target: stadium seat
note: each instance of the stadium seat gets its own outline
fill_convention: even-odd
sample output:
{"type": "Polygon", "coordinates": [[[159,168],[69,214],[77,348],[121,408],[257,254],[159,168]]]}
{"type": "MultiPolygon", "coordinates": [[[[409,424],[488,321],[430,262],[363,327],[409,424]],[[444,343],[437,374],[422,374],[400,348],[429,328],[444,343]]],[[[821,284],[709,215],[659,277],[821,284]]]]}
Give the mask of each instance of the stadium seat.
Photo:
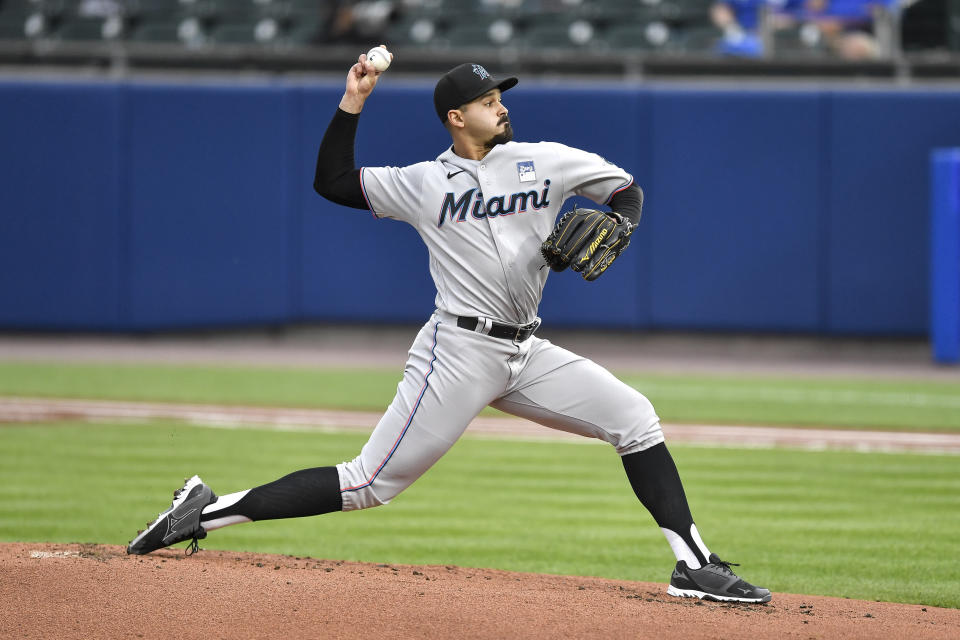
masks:
{"type": "Polygon", "coordinates": [[[0,14],[0,40],[21,40],[27,37],[25,31],[25,16],[19,15],[8,15],[0,14]]]}
{"type": "Polygon", "coordinates": [[[476,14],[493,13],[500,9],[499,7],[490,2],[483,2],[483,0],[441,0],[440,5],[443,14],[452,21],[458,21],[472,15],[476,14]]]}
{"type": "Polygon", "coordinates": [[[646,24],[651,22],[660,21],[668,22],[672,20],[670,16],[671,6],[661,3],[654,5],[645,5],[639,2],[629,10],[614,15],[606,14],[597,17],[596,21],[605,26],[615,26],[631,24],[646,24]]]}
{"type": "Polygon", "coordinates": [[[330,13],[330,3],[322,0],[287,0],[290,13],[303,14],[316,14],[319,18],[330,13]]]}
{"type": "Polygon", "coordinates": [[[477,17],[469,21],[461,21],[450,26],[437,40],[447,46],[455,48],[520,46],[521,43],[517,26],[512,21],[498,17],[489,17],[483,18],[477,17]]]}
{"type": "Polygon", "coordinates": [[[287,28],[280,34],[280,38],[285,44],[294,45],[308,45],[321,41],[326,27],[326,14],[322,11],[315,8],[307,11],[292,11],[287,21],[287,28]]]}
{"type": "Polygon", "coordinates": [[[136,0],[130,8],[132,13],[141,14],[158,14],[170,16],[178,14],[184,10],[185,5],[178,0],[136,0]]]}
{"type": "Polygon", "coordinates": [[[718,28],[711,26],[701,26],[686,27],[683,31],[681,44],[683,51],[690,53],[716,53],[718,45],[723,38],[723,32],[718,28]]]}
{"type": "Polygon", "coordinates": [[[522,43],[531,48],[552,48],[575,49],[597,44],[596,36],[597,30],[591,22],[582,19],[569,21],[550,21],[543,23],[533,22],[525,33],[522,43]]]}
{"type": "Polygon", "coordinates": [[[120,35],[119,22],[115,20],[108,23],[102,18],[92,18],[70,17],[62,22],[56,34],[61,40],[82,41],[97,41],[111,39],[120,35]]]}
{"type": "Polygon", "coordinates": [[[128,5],[126,14],[132,17],[145,19],[151,21],[181,19],[189,17],[196,17],[202,19],[208,19],[214,16],[223,6],[244,4],[235,0],[231,3],[226,0],[137,0],[128,5]]]}
{"type": "Polygon", "coordinates": [[[224,23],[239,23],[251,21],[260,25],[261,37],[274,29],[270,25],[274,23],[277,29],[276,39],[291,44],[306,44],[321,41],[333,8],[330,3],[316,0],[208,0],[219,4],[217,19],[224,23]],[[270,18],[275,23],[261,22],[270,18]]]}
{"type": "Polygon", "coordinates": [[[142,42],[162,42],[179,43],[192,46],[199,45],[206,41],[207,35],[204,23],[196,17],[190,17],[180,20],[162,20],[141,22],[133,32],[131,40],[142,42]]]}
{"type": "Polygon", "coordinates": [[[436,40],[436,42],[453,48],[486,47],[492,45],[488,36],[489,26],[486,24],[466,23],[468,24],[458,24],[444,31],[436,40]]]}
{"type": "Polygon", "coordinates": [[[235,44],[268,45],[286,41],[283,22],[271,17],[266,17],[256,20],[241,22],[221,22],[216,25],[211,32],[211,41],[218,44],[235,44]]]}
{"type": "MultiPolygon", "coordinates": [[[[186,11],[190,14],[202,16],[209,19],[228,22],[244,22],[256,20],[261,14],[266,12],[265,5],[261,6],[249,0],[204,0],[202,4],[186,11]]],[[[271,3],[271,7],[277,8],[279,3],[271,3]]]]}
{"type": "Polygon", "coordinates": [[[289,3],[281,0],[249,0],[239,1],[221,0],[219,3],[219,15],[250,15],[259,18],[271,18],[280,19],[288,15],[291,11],[291,7],[289,3]]]}
{"type": "Polygon", "coordinates": [[[39,4],[30,0],[0,0],[0,17],[7,16],[11,16],[14,14],[21,14],[29,12],[34,9],[39,4]]]}
{"type": "Polygon", "coordinates": [[[210,37],[211,41],[218,44],[253,44],[257,42],[255,35],[255,29],[256,23],[252,22],[220,22],[211,30],[210,37]]]}
{"type": "Polygon", "coordinates": [[[629,16],[636,14],[649,14],[656,18],[656,8],[662,4],[661,0],[650,0],[646,2],[642,0],[605,0],[601,2],[583,2],[585,8],[580,11],[585,11],[595,19],[604,22],[621,22],[629,16]]]}
{"type": "Polygon", "coordinates": [[[949,48],[954,51],[960,51],[960,1],[956,0],[952,0],[949,6],[948,29],[947,43],[949,48]]]}
{"type": "Polygon", "coordinates": [[[41,13],[33,13],[23,16],[22,24],[24,37],[31,39],[40,39],[49,37],[55,26],[55,18],[41,13]]]}
{"type": "Polygon", "coordinates": [[[408,0],[399,6],[399,20],[412,20],[422,18],[433,20],[433,21],[444,20],[457,17],[454,12],[445,7],[442,0],[408,0]]]}
{"type": "Polygon", "coordinates": [[[138,42],[179,42],[178,31],[178,23],[175,21],[158,21],[139,24],[132,34],[131,40],[138,42]]]}
{"type": "Polygon", "coordinates": [[[2,0],[0,3],[0,12],[5,13],[32,13],[39,12],[47,14],[58,14],[64,11],[65,5],[64,0],[2,0]]]}
{"type": "Polygon", "coordinates": [[[0,16],[5,16],[12,19],[15,16],[42,15],[48,18],[54,18],[60,16],[65,11],[65,3],[61,0],[0,0],[0,16]]]}
{"type": "Polygon", "coordinates": [[[427,46],[434,42],[442,29],[442,27],[435,18],[417,14],[418,15],[405,17],[390,25],[385,32],[385,42],[391,46],[412,45],[421,46],[427,46]]]}
{"type": "Polygon", "coordinates": [[[772,55],[790,57],[819,57],[827,55],[828,51],[823,36],[813,24],[795,28],[774,30],[772,41],[772,55]]]}
{"type": "Polygon", "coordinates": [[[652,21],[647,23],[640,23],[634,22],[610,27],[603,34],[603,40],[610,49],[620,49],[644,51],[676,51],[680,45],[680,35],[676,29],[662,21],[652,21]]]}
{"type": "Polygon", "coordinates": [[[683,25],[704,25],[710,23],[709,11],[713,0],[662,0],[659,9],[661,17],[669,23],[683,25]]]}

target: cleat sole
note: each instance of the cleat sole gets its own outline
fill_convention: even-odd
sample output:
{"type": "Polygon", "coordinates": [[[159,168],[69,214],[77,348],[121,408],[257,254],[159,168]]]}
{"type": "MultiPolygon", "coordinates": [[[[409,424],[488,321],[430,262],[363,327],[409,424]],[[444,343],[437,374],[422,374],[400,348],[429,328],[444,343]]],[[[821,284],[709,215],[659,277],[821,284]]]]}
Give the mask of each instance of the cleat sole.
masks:
{"type": "Polygon", "coordinates": [[[759,604],[769,602],[772,598],[772,594],[756,598],[751,598],[731,596],[724,596],[713,594],[698,590],[692,589],[682,589],[669,585],[667,591],[668,595],[686,598],[695,598],[709,601],[722,602],[730,602],[755,603],[759,604]]]}

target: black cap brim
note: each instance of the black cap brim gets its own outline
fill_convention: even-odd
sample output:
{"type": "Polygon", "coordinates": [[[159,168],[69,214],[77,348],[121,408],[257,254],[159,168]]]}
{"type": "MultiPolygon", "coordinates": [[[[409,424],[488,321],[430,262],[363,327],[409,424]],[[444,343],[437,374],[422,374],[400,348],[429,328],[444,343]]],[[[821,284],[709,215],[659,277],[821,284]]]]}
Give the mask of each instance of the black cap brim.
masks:
{"type": "Polygon", "coordinates": [[[484,87],[460,104],[465,104],[474,100],[487,93],[497,87],[502,93],[518,84],[519,80],[515,77],[510,77],[500,80],[491,77],[489,85],[484,87]]]}

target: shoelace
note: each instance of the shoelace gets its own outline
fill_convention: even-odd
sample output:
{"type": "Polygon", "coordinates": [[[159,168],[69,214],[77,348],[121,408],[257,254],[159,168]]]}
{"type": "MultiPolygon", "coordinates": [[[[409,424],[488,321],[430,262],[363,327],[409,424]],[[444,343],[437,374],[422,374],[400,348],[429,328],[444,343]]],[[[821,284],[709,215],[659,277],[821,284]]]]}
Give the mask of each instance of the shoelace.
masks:
{"type": "Polygon", "coordinates": [[[199,539],[196,537],[194,537],[186,548],[185,553],[186,556],[191,556],[195,553],[200,550],[199,545],[199,539]]]}
{"type": "Polygon", "coordinates": [[[739,563],[735,563],[721,560],[722,559],[717,558],[717,561],[712,564],[722,567],[724,571],[734,575],[736,575],[731,568],[731,566],[740,566],[739,563]]]}

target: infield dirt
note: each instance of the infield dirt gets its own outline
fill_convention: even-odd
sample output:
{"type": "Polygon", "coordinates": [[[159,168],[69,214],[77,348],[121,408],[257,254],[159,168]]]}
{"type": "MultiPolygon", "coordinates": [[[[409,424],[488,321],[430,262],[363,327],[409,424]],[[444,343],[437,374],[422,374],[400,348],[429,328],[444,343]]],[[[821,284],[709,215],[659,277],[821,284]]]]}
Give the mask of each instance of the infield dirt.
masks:
{"type": "Polygon", "coordinates": [[[642,637],[715,638],[957,638],[960,610],[778,593],[768,605],[716,604],[666,596],[665,585],[581,577],[526,574],[448,566],[376,565],[299,557],[207,551],[186,558],[182,550],[165,550],[146,556],[127,556],[122,546],[14,543],[0,545],[0,638],[104,638],[262,638],[266,639],[317,638],[638,638],[642,637]]]}

